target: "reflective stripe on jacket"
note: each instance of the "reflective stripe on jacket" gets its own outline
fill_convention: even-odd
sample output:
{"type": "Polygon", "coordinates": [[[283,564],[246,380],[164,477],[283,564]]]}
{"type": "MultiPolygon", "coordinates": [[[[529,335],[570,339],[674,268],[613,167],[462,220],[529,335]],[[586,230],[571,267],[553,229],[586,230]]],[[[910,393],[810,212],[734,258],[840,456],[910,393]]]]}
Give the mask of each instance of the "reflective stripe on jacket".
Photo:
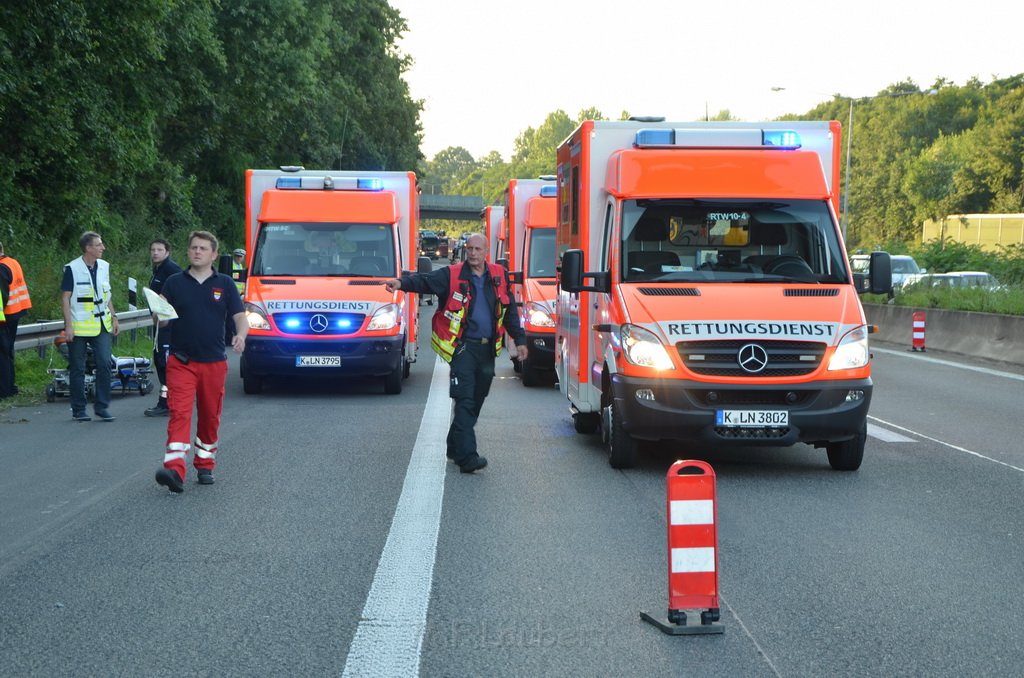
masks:
{"type": "Polygon", "coordinates": [[[16,260],[8,256],[0,258],[0,264],[7,266],[10,270],[13,278],[9,288],[9,292],[8,301],[1,311],[8,315],[27,310],[32,307],[27,286],[21,266],[16,260]]]}
{"type": "Polygon", "coordinates": [[[89,270],[83,259],[79,257],[68,264],[73,276],[74,288],[70,296],[70,304],[73,331],[76,336],[98,336],[101,331],[101,324],[108,332],[112,332],[112,320],[108,309],[111,289],[109,282],[109,264],[101,259],[97,260],[96,286],[94,287],[89,270]]]}
{"type": "MultiPolygon", "coordinates": [[[[461,278],[463,270],[468,270],[468,264],[462,264],[449,266],[449,293],[445,307],[434,314],[432,321],[432,348],[445,362],[450,362],[465,328],[465,321],[472,299],[472,283],[461,278]]],[[[511,296],[504,267],[496,264],[486,263],[487,269],[491,281],[495,282],[496,306],[494,316],[496,321],[495,354],[500,354],[505,334],[504,321],[505,311],[511,301],[511,296]]]]}

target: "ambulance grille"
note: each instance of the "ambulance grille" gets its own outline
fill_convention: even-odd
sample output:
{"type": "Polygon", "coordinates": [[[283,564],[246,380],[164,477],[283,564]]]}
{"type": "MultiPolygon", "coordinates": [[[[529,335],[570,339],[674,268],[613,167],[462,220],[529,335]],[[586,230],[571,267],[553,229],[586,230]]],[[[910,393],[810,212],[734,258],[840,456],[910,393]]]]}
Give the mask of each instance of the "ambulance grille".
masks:
{"type": "Polygon", "coordinates": [[[804,406],[818,397],[820,391],[812,390],[760,390],[704,389],[706,390],[690,390],[689,393],[694,399],[711,407],[718,408],[729,406],[774,406],[797,407],[804,406]],[[708,395],[712,393],[715,395],[713,401],[708,395]]]}
{"type": "Polygon", "coordinates": [[[826,345],[818,342],[729,340],[681,342],[676,344],[679,355],[686,367],[695,373],[708,376],[760,378],[798,376],[808,374],[817,370],[824,356],[826,345]],[[738,361],[739,349],[749,344],[756,344],[767,352],[768,362],[764,369],[758,372],[749,372],[741,368],[738,361]]]}
{"type": "Polygon", "coordinates": [[[296,324],[290,328],[281,314],[274,314],[275,323],[282,334],[291,335],[306,335],[341,336],[355,333],[362,327],[366,314],[331,312],[315,313],[308,312],[304,313],[287,313],[287,321],[292,321],[296,324]]]}
{"type": "Polygon", "coordinates": [[[355,279],[353,280],[349,280],[348,284],[352,286],[371,286],[382,285],[386,282],[383,280],[369,280],[355,279]]]}
{"type": "Polygon", "coordinates": [[[789,434],[789,427],[753,428],[741,427],[736,428],[716,427],[714,429],[716,434],[723,438],[734,439],[779,439],[784,437],[789,434]]]}
{"type": "Polygon", "coordinates": [[[837,296],[840,291],[836,288],[788,288],[784,290],[784,296],[791,297],[830,297],[837,296]]]}
{"type": "Polygon", "coordinates": [[[700,291],[696,288],[682,288],[660,287],[641,287],[637,290],[642,294],[648,296],[700,296],[700,291]]]}

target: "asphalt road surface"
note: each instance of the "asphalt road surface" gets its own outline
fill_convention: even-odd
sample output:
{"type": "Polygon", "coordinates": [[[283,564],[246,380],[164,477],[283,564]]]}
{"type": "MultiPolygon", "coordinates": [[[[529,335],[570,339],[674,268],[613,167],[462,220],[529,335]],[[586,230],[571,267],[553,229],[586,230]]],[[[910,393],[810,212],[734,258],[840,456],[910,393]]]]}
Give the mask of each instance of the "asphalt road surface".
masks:
{"type": "Polygon", "coordinates": [[[477,430],[489,468],[464,476],[442,456],[448,414],[447,369],[424,347],[400,396],[384,396],[380,382],[276,382],[259,396],[244,396],[234,361],[228,381],[215,486],[198,486],[191,471],[183,495],[172,495],[152,480],[162,460],[166,420],[143,417],[154,396],[114,398],[114,423],[73,423],[66,400],[0,413],[0,676],[274,675],[577,676],[731,675],[740,676],[1009,676],[1024,673],[1024,501],[1024,370],[881,345],[875,347],[875,391],[865,463],[855,474],[831,471],[823,450],[794,448],[700,449],[664,444],[627,472],[610,469],[598,436],[577,435],[557,387],[524,388],[504,357],[477,430]],[[665,472],[679,457],[710,462],[716,476],[722,635],[670,637],[640,620],[641,610],[663,617],[667,606],[665,472]]]}

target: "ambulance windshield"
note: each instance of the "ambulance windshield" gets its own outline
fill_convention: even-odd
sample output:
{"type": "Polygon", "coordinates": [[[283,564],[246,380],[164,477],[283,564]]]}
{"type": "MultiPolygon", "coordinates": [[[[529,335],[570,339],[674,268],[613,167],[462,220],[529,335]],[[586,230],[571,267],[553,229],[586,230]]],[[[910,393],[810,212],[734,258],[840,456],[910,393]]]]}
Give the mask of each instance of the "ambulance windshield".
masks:
{"type": "Polygon", "coordinates": [[[252,275],[275,276],[335,276],[358,277],[396,277],[397,270],[392,229],[386,225],[357,223],[261,223],[255,251],[252,275]]]}
{"type": "Polygon", "coordinates": [[[825,202],[809,200],[778,201],[677,199],[673,200],[633,200],[624,202],[621,217],[621,277],[623,281],[708,282],[779,282],[839,284],[848,282],[844,260],[832,216],[825,202]]]}
{"type": "Polygon", "coordinates": [[[527,278],[555,277],[556,258],[555,237],[555,228],[532,228],[527,231],[529,235],[527,278]]]}

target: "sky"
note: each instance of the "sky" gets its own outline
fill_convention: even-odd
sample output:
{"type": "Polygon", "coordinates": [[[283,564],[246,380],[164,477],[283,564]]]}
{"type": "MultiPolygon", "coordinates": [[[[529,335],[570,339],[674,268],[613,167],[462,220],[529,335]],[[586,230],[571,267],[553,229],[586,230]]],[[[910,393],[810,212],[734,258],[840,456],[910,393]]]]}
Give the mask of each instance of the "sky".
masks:
{"type": "Polygon", "coordinates": [[[387,0],[406,19],[409,29],[397,46],[415,62],[405,74],[413,98],[424,101],[422,151],[428,159],[449,146],[463,146],[477,159],[495,150],[509,161],[516,136],[529,127],[539,127],[550,113],[562,109],[574,120],[581,110],[593,107],[614,120],[625,110],[634,115],[659,115],[669,120],[693,121],[726,109],[741,120],[771,119],[787,113],[803,113],[835,95],[866,98],[909,78],[926,91],[940,78],[962,86],[974,76],[982,82],[1024,73],[1024,51],[1020,38],[1024,6],[1002,0],[951,1],[889,0],[813,1],[713,0],[700,3],[684,0],[387,0]]]}

